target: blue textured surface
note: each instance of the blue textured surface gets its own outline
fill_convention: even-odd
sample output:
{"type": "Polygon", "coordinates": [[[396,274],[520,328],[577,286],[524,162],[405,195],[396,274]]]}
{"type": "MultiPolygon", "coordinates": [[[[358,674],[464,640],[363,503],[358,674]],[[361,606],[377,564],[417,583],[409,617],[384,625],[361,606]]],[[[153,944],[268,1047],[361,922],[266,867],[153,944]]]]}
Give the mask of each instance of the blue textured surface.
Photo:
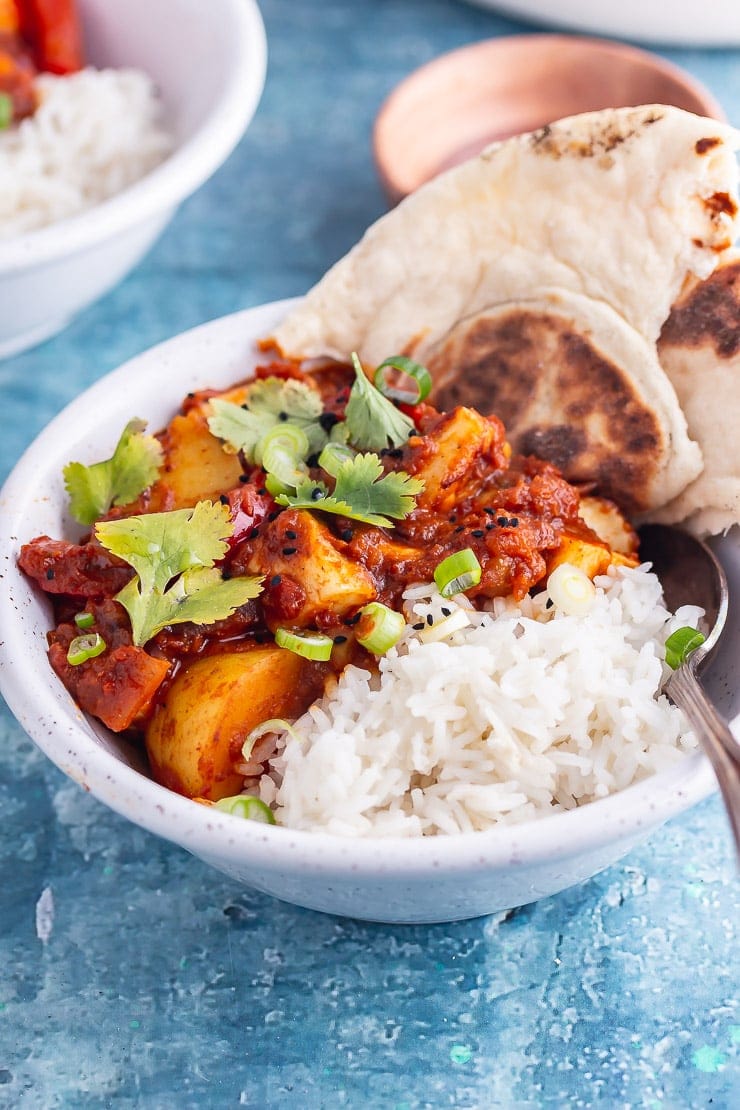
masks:
{"type": "MultiPolygon", "coordinates": [[[[725,819],[716,798],[669,825],[623,863],[577,889],[506,916],[437,927],[385,927],[344,921],[292,908],[243,888],[116,817],[60,774],[36,751],[4,708],[0,721],[0,1107],[40,1107],[380,1107],[397,1110],[425,1107],[729,1107],[738,1105],[740,1037],[738,920],[740,901],[725,819]]],[[[255,121],[231,161],[181,212],[139,271],[52,342],[0,366],[0,479],[47,420],[99,375],[158,340],[234,309],[304,291],[384,209],[368,146],[371,121],[386,92],[417,64],[465,42],[524,28],[453,0],[262,0],[270,44],[269,80],[255,121]]],[[[709,85],[734,121],[740,122],[740,52],[665,52],[709,85]]]]}

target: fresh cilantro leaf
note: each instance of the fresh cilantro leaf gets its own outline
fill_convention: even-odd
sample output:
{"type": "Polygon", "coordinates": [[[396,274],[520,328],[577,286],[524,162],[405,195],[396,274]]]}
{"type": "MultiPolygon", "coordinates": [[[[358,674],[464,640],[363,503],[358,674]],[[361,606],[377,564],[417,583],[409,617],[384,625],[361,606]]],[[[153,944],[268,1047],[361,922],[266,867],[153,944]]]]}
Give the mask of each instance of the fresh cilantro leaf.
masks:
{"type": "Polygon", "coordinates": [[[191,621],[201,624],[209,624],[226,617],[246,601],[258,595],[261,589],[261,578],[241,577],[226,580],[212,565],[226,553],[233,527],[227,506],[203,500],[192,509],[135,516],[122,520],[99,523],[96,527],[96,536],[103,546],[133,567],[137,575],[115,597],[126,609],[131,620],[134,643],[140,647],[167,625],[191,621]]]}
{"type": "Polygon", "coordinates": [[[163,458],[162,446],[154,437],[142,434],[147,424],[136,418],[127,424],[110,459],[87,466],[78,462],[70,462],[63,470],[65,486],[70,498],[70,513],[79,523],[88,525],[107,513],[112,506],[123,506],[131,503],[156,480],[163,458]]]}
{"type": "Polygon", "coordinates": [[[391,472],[384,476],[382,464],[376,453],[358,455],[342,464],[337,470],[335,488],[332,494],[323,482],[306,481],[298,486],[295,494],[281,494],[275,499],[279,504],[290,507],[325,511],[378,526],[391,526],[391,518],[402,519],[412,511],[415,505],[415,498],[424,488],[423,481],[411,477],[403,471],[391,472]]]}
{"type": "Polygon", "coordinates": [[[250,463],[260,463],[258,447],[263,437],[280,421],[296,425],[304,431],[309,443],[308,454],[319,451],[327,441],[327,434],[318,422],[324,408],[319,392],[304,383],[293,379],[286,380],[274,377],[255,381],[249,389],[245,401],[246,408],[219,398],[211,400],[212,414],[207,423],[212,434],[225,441],[226,449],[234,452],[243,451],[250,463]]]}
{"type": "Polygon", "coordinates": [[[405,443],[415,428],[413,422],[375,388],[365,375],[357,354],[353,352],[352,357],[356,378],[351,390],[345,413],[349,442],[360,450],[381,450],[388,447],[398,447],[405,443]]]}
{"type": "Polygon", "coordinates": [[[242,451],[250,462],[255,462],[255,448],[264,435],[278,420],[270,418],[265,419],[233,403],[214,397],[210,402],[211,414],[208,420],[209,429],[213,435],[224,441],[223,446],[226,453],[235,454],[242,451]]]}
{"type": "Polygon", "coordinates": [[[140,577],[132,579],[116,597],[128,612],[132,626],[134,643],[140,647],[168,625],[186,622],[209,624],[230,616],[239,606],[260,593],[262,578],[242,577],[225,580],[217,568],[197,568],[183,573],[166,591],[144,591],[140,577]]]}
{"type": "Polygon", "coordinates": [[[163,590],[172,577],[186,570],[199,566],[211,566],[226,553],[233,527],[227,506],[202,500],[193,508],[134,516],[121,520],[102,522],[96,525],[96,537],[109,551],[131,565],[140,577],[145,588],[163,590]]]}

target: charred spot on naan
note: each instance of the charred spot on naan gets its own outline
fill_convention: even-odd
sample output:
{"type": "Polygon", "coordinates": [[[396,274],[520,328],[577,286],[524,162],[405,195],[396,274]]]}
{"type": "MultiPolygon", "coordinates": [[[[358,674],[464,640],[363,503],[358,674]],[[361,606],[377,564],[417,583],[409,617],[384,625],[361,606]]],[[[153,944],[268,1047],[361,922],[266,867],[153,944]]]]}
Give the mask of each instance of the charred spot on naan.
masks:
{"type": "Polygon", "coordinates": [[[706,154],[711,150],[722,144],[723,140],[716,136],[713,137],[703,137],[696,141],[695,146],[695,151],[698,155],[702,156],[706,154]]]}
{"type": "Polygon", "coordinates": [[[659,351],[669,347],[698,347],[710,345],[721,359],[732,359],[740,350],[740,257],[732,262],[720,267],[707,279],[702,282],[693,284],[679,299],[663,327],[659,341],[659,351]]]}
{"type": "Polygon", "coordinates": [[[598,349],[587,334],[579,334],[571,320],[555,312],[514,308],[491,316],[484,314],[455,329],[429,360],[429,368],[439,385],[433,402],[444,410],[461,404],[496,413],[505,424],[512,447],[517,453],[536,455],[556,465],[570,482],[594,483],[601,494],[616,501],[627,512],[640,512],[649,504],[651,486],[665,452],[664,433],[656,414],[642,399],[627,374],[598,349]]]}
{"type": "MultiPolygon", "coordinates": [[[[638,136],[643,130],[664,118],[665,113],[657,107],[646,115],[635,111],[632,115],[616,114],[608,126],[595,130],[584,138],[580,133],[574,134],[567,128],[568,120],[565,121],[565,128],[556,130],[548,124],[530,134],[529,138],[533,150],[556,159],[569,155],[581,158],[600,158],[611,153],[619,146],[638,136]]],[[[602,168],[611,168],[611,163],[605,163],[602,168]]]]}

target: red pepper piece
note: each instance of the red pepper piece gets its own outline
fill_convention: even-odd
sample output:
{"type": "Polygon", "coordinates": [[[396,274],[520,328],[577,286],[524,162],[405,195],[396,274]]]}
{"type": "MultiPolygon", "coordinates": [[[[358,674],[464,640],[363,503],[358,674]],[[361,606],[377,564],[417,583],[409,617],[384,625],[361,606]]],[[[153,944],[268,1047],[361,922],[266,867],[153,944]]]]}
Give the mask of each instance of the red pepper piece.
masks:
{"type": "Polygon", "coordinates": [[[84,64],[84,54],[81,25],[76,0],[18,0],[21,34],[31,46],[37,66],[43,71],[63,75],[78,71],[84,64]]]}

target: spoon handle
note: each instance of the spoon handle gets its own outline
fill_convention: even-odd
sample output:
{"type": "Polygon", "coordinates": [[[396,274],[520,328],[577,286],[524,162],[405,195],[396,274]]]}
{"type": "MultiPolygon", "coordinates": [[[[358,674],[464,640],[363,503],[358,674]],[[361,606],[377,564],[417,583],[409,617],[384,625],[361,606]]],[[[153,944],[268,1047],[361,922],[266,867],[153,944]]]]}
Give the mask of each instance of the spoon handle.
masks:
{"type": "Polygon", "coordinates": [[[669,697],[683,712],[710,762],[716,775],[724,801],[738,852],[740,854],[740,744],[711,703],[697,676],[695,661],[690,657],[671,676],[665,688],[669,697]]]}

